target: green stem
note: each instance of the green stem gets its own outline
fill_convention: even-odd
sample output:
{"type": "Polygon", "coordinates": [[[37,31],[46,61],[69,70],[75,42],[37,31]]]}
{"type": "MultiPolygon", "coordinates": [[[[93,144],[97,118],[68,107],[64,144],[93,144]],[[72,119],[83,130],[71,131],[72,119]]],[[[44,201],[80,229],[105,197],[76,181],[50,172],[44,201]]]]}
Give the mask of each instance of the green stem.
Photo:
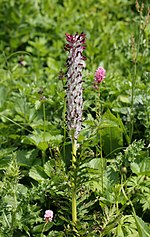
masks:
{"type": "Polygon", "coordinates": [[[97,97],[98,104],[97,102],[96,116],[98,124],[98,129],[97,134],[99,138],[100,144],[100,150],[99,148],[101,163],[101,176],[102,188],[102,192],[103,194],[104,186],[104,182],[103,178],[104,174],[104,162],[102,152],[102,140],[100,131],[101,117],[102,109],[100,101],[100,85],[99,83],[98,92],[98,99],[97,97]]]}
{"type": "Polygon", "coordinates": [[[42,161],[44,167],[45,162],[46,154],[44,150],[42,150],[42,161]]]}
{"type": "Polygon", "coordinates": [[[65,147],[66,139],[66,99],[64,99],[64,103],[63,116],[63,120],[64,134],[64,138],[63,151],[63,155],[65,159],[66,156],[66,145],[65,147]]]}
{"type": "Polygon", "coordinates": [[[45,106],[45,102],[43,102],[43,117],[44,123],[43,124],[44,136],[45,138],[46,126],[46,113],[45,106]]]}
{"type": "Polygon", "coordinates": [[[47,221],[44,225],[44,226],[41,233],[40,237],[43,237],[43,235],[45,228],[47,224],[47,221]]]}
{"type": "MultiPolygon", "coordinates": [[[[74,224],[76,223],[77,219],[77,214],[76,199],[76,181],[75,178],[72,184],[72,220],[74,224]]],[[[76,140],[73,139],[72,144],[72,164],[74,172],[75,175],[76,165],[76,151],[77,147],[76,140]]]]}
{"type": "MultiPolygon", "coordinates": [[[[43,136],[43,140],[45,143],[45,139],[46,127],[46,115],[45,102],[43,102],[43,133],[44,131],[43,136]]],[[[42,150],[42,157],[43,167],[45,163],[45,159],[46,155],[45,150],[42,150]]]]}
{"type": "MultiPolygon", "coordinates": [[[[131,97],[131,105],[130,120],[130,142],[131,144],[134,128],[134,94],[135,88],[137,77],[137,61],[139,53],[140,48],[141,34],[142,33],[141,30],[141,15],[140,13],[140,17],[139,32],[138,37],[137,48],[135,58],[133,59],[134,65],[134,71],[132,79],[132,85],[131,94],[132,92],[131,97]]],[[[136,45],[132,46],[135,47],[135,46],[136,45]]]]}
{"type": "Polygon", "coordinates": [[[123,194],[126,200],[130,203],[133,213],[136,214],[132,201],[128,198],[123,187],[123,186],[122,184],[121,189],[123,194]]]}
{"type": "Polygon", "coordinates": [[[104,190],[104,161],[102,155],[102,151],[101,154],[101,164],[102,168],[101,172],[102,180],[102,194],[104,190]]]}
{"type": "Polygon", "coordinates": [[[132,83],[131,98],[131,106],[130,121],[130,142],[131,144],[133,134],[134,122],[134,108],[133,110],[134,104],[134,93],[136,78],[137,69],[136,62],[134,64],[134,74],[132,79],[132,83]]]}

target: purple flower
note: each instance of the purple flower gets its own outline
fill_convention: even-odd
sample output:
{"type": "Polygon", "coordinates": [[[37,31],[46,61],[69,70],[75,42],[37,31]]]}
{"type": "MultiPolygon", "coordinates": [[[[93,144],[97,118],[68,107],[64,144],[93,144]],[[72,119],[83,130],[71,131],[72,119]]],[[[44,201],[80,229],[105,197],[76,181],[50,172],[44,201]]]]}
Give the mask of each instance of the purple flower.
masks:
{"type": "Polygon", "coordinates": [[[65,50],[69,51],[69,53],[68,58],[66,62],[67,68],[67,74],[66,72],[67,80],[67,92],[66,90],[67,96],[67,122],[68,128],[71,134],[71,138],[73,139],[77,139],[81,129],[82,121],[83,100],[82,95],[82,71],[84,67],[85,69],[85,56],[81,55],[86,46],[85,45],[85,36],[87,36],[83,33],[80,34],[76,33],[75,35],[67,34],[66,35],[66,39],[68,42],[65,46],[65,50]]]}
{"type": "Polygon", "coordinates": [[[104,68],[102,67],[98,67],[98,68],[95,73],[95,82],[97,83],[101,83],[106,76],[106,72],[104,68]]]}
{"type": "Polygon", "coordinates": [[[51,210],[46,210],[44,215],[44,219],[46,222],[47,223],[52,221],[53,217],[53,211],[51,210]]]}

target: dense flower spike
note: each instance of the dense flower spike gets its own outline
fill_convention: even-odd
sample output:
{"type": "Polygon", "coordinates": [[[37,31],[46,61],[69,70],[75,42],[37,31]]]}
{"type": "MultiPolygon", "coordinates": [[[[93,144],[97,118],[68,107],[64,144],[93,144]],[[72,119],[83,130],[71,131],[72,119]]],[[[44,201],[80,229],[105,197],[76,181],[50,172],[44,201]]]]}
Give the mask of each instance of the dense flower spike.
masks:
{"type": "Polygon", "coordinates": [[[95,75],[95,82],[97,83],[101,83],[106,76],[106,72],[104,68],[102,67],[100,67],[96,70],[95,75]]]}
{"type": "Polygon", "coordinates": [[[53,217],[53,211],[51,210],[46,210],[44,215],[44,219],[46,222],[47,223],[52,221],[53,217]]]}
{"type": "Polygon", "coordinates": [[[86,59],[82,54],[82,53],[86,46],[85,45],[85,36],[87,36],[83,33],[80,34],[80,36],[77,32],[75,35],[66,34],[66,39],[68,42],[65,46],[65,50],[69,51],[69,53],[67,61],[67,69],[68,67],[67,74],[67,118],[68,128],[71,133],[73,139],[77,139],[81,129],[82,121],[83,100],[82,95],[82,71],[84,67],[85,69],[85,59],[86,59]]]}

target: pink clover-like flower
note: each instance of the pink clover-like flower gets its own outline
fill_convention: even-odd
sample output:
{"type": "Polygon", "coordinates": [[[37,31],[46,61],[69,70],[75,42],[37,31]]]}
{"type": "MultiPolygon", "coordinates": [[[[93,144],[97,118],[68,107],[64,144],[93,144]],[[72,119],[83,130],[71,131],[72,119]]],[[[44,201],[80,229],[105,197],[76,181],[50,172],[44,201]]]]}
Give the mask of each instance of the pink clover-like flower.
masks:
{"type": "Polygon", "coordinates": [[[44,215],[44,219],[46,222],[47,223],[52,221],[53,217],[53,211],[51,210],[46,210],[44,215]]]}
{"type": "Polygon", "coordinates": [[[106,76],[106,70],[102,67],[98,67],[98,68],[95,73],[95,82],[100,83],[103,81],[106,76]]]}

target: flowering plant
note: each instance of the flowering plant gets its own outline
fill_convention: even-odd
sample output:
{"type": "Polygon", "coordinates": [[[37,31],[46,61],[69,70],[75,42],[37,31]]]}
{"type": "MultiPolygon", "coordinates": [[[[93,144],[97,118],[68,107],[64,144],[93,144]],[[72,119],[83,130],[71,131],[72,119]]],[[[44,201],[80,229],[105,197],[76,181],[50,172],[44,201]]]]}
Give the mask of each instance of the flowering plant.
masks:
{"type": "Polygon", "coordinates": [[[98,68],[95,73],[95,82],[99,84],[100,83],[103,81],[106,76],[106,72],[104,68],[102,67],[98,67],[98,68]]]}
{"type": "Polygon", "coordinates": [[[44,215],[44,219],[46,222],[47,223],[52,221],[53,217],[53,211],[51,210],[46,210],[44,215]]]}
{"type": "MultiPolygon", "coordinates": [[[[74,173],[74,176],[76,173],[76,166],[77,158],[76,160],[77,140],[78,136],[81,130],[82,122],[83,99],[82,96],[82,71],[85,66],[85,59],[86,59],[82,54],[82,53],[86,46],[85,45],[85,36],[87,36],[83,33],[80,34],[76,33],[75,35],[67,34],[66,35],[66,39],[68,42],[65,46],[65,50],[69,51],[69,53],[67,61],[67,74],[66,72],[67,78],[67,121],[68,129],[69,129],[72,141],[72,165],[74,173]]],[[[76,179],[74,179],[75,182],[72,183],[72,219],[73,223],[76,223],[77,219],[77,213],[76,194],[76,179]]]]}
{"type": "Polygon", "coordinates": [[[69,53],[67,61],[67,71],[66,76],[67,74],[67,122],[68,128],[71,133],[73,139],[77,139],[81,129],[82,119],[83,102],[82,93],[82,71],[85,66],[85,59],[86,59],[82,54],[82,53],[86,46],[85,45],[85,36],[87,36],[83,33],[80,34],[76,33],[75,35],[67,34],[66,35],[66,39],[68,42],[65,46],[65,50],[69,51],[69,53]]]}

